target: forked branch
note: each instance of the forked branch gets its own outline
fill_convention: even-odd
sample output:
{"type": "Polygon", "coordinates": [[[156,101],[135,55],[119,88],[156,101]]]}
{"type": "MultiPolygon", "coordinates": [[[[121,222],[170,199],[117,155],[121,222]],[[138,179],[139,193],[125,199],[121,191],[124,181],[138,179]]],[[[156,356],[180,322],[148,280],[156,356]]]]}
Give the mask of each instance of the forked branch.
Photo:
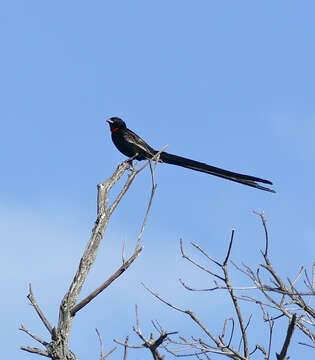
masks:
{"type": "Polygon", "coordinates": [[[32,334],[23,326],[21,330],[25,332],[46,347],[46,351],[35,348],[21,347],[22,350],[32,352],[58,360],[75,360],[76,356],[68,348],[68,341],[73,319],[77,312],[84,307],[109,286],[114,281],[125,272],[142,251],[141,242],[148,215],[150,210],[156,187],[154,180],[154,172],[159,159],[160,154],[164,148],[148,161],[139,169],[131,168],[131,161],[126,161],[118,165],[112,176],[103,183],[98,185],[97,208],[97,216],[91,236],[81,259],[77,270],[69,289],[62,300],[60,306],[58,326],[56,328],[51,326],[36,302],[33,295],[31,287],[28,297],[41,320],[51,335],[51,341],[45,341],[32,334]],[[92,266],[95,260],[100,243],[102,239],[110,217],[122,198],[126,193],[137,175],[148,165],[150,165],[152,184],[152,188],[147,210],[143,221],[134,252],[106,281],[84,299],[77,304],[77,301],[83,285],[92,266]],[[126,181],[115,200],[109,206],[109,195],[110,191],[113,187],[122,177],[127,170],[131,170],[126,181]],[[153,167],[150,161],[156,161],[153,167]]]}

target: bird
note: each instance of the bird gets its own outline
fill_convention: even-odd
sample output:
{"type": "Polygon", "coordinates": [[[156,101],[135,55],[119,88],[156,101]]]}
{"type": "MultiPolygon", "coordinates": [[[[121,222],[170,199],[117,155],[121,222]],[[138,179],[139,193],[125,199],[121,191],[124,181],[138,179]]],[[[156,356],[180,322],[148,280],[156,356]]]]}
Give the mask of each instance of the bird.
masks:
{"type": "MultiPolygon", "coordinates": [[[[112,140],[117,149],[131,160],[150,160],[159,152],[146,143],[143,139],[131,130],[127,128],[126,124],[120,117],[112,117],[106,120],[108,123],[110,128],[112,140]]],[[[187,158],[171,154],[164,151],[159,154],[159,160],[160,162],[174,165],[209,174],[249,186],[258,189],[270,192],[275,193],[275,190],[268,188],[257,183],[273,185],[271,181],[253,176],[242,174],[226,170],[187,158]]]]}

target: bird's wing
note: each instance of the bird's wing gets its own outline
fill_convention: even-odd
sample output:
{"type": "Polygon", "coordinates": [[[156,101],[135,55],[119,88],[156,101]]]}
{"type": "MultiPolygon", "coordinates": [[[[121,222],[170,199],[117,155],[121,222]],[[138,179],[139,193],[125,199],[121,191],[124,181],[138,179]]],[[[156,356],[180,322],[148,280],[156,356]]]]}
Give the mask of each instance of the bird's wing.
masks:
{"type": "Polygon", "coordinates": [[[129,143],[140,150],[142,155],[143,155],[143,152],[150,158],[154,156],[156,154],[156,150],[155,150],[151,147],[139,136],[129,129],[127,130],[129,131],[124,132],[124,139],[129,143]]]}

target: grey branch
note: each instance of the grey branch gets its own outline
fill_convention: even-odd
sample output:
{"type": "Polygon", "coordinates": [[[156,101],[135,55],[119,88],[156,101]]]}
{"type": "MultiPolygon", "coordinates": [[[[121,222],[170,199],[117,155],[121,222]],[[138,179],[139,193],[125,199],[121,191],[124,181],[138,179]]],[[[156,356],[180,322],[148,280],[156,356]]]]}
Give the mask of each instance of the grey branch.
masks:
{"type": "Polygon", "coordinates": [[[289,345],[292,337],[296,320],[296,314],[294,314],[289,324],[286,337],[281,351],[279,355],[277,352],[276,357],[277,355],[277,360],[288,360],[288,358],[286,356],[289,345]]]}
{"type": "Polygon", "coordinates": [[[75,316],[76,313],[90,302],[98,295],[104,290],[114,281],[127,270],[140,253],[142,251],[143,247],[139,248],[138,248],[130,258],[122,264],[118,270],[100,286],[81,301],[71,310],[71,316],[75,316]]]}
{"type": "MultiPolygon", "coordinates": [[[[86,305],[106,288],[128,268],[141,252],[142,248],[140,244],[146,222],[151,206],[156,186],[154,182],[154,171],[162,150],[153,157],[151,161],[145,162],[143,166],[139,169],[132,168],[125,183],[114,201],[109,206],[109,192],[119,179],[121,179],[125,172],[130,169],[130,162],[126,161],[118,165],[112,176],[102,183],[98,185],[97,208],[97,216],[91,236],[80,261],[77,271],[67,292],[62,300],[60,305],[58,326],[53,328],[43,314],[35,300],[30,285],[30,291],[28,298],[47,329],[49,330],[52,339],[51,343],[44,342],[24,328],[20,328],[45,346],[47,351],[24,347],[23,350],[41,354],[57,360],[76,360],[76,356],[68,348],[68,341],[73,319],[76,313],[86,305]],[[147,211],[146,212],[134,253],[128,260],[123,263],[115,273],[98,288],[78,304],[76,304],[80,293],[90,269],[96,258],[98,249],[111,215],[127,191],[137,175],[148,165],[150,165],[152,181],[152,189],[147,211]],[[153,168],[151,164],[152,160],[157,162],[153,168]]],[[[107,357],[113,350],[106,355],[107,357]]],[[[104,354],[103,359],[106,359],[104,354]]]]}
{"type": "Polygon", "coordinates": [[[244,347],[243,354],[231,346],[234,333],[234,320],[230,318],[225,320],[221,334],[217,337],[212,330],[208,329],[192,310],[183,309],[169,302],[143,284],[149,292],[163,303],[177,311],[187,314],[204,332],[215,344],[209,344],[205,340],[192,337],[192,341],[181,336],[179,341],[169,340],[169,344],[165,345],[165,350],[177,357],[194,356],[198,358],[209,357],[207,354],[211,353],[218,354],[235,359],[249,359],[254,352],[261,351],[266,360],[271,359],[271,347],[274,334],[274,326],[277,319],[284,316],[288,317],[290,323],[284,343],[278,359],[285,360],[287,352],[292,336],[294,325],[307,335],[314,345],[303,342],[301,344],[315,349],[315,337],[310,328],[315,325],[315,311],[311,304],[311,300],[315,293],[315,264],[313,264],[310,277],[302,266],[292,281],[288,278],[286,283],[278,274],[271,263],[268,254],[270,250],[270,244],[267,226],[263,213],[255,212],[261,219],[265,235],[265,244],[264,249],[261,253],[265,262],[259,266],[255,271],[245,264],[241,268],[230,260],[234,236],[233,230],[225,259],[222,263],[207,254],[199,245],[192,243],[193,246],[213,264],[221,270],[223,274],[215,272],[211,269],[206,267],[188,255],[184,250],[183,241],[180,239],[180,249],[182,257],[213,278],[215,287],[205,289],[196,289],[188,285],[180,279],[181,284],[190,291],[202,291],[227,290],[232,300],[237,316],[241,333],[239,345],[244,347]],[[253,350],[249,352],[249,345],[247,337],[247,332],[252,316],[250,315],[246,325],[243,319],[244,314],[241,310],[239,300],[249,301],[258,305],[263,313],[263,318],[269,329],[269,335],[266,342],[266,348],[260,344],[256,345],[253,350]],[[232,286],[228,269],[228,263],[232,263],[235,269],[248,277],[254,286],[232,286]],[[296,288],[304,273],[305,278],[304,283],[306,291],[296,288]],[[225,341],[227,326],[230,321],[232,328],[228,341],[225,341]],[[236,291],[249,291],[255,291],[255,295],[238,295],[236,291]],[[169,349],[170,344],[183,346],[175,350],[169,349]],[[264,280],[265,274],[271,276],[269,282],[264,280]],[[299,316],[292,312],[299,311],[299,316]],[[277,312],[273,315],[267,311],[277,312]]]}
{"type": "Polygon", "coordinates": [[[50,356],[47,351],[42,350],[38,348],[31,347],[27,347],[21,346],[20,349],[24,351],[39,355],[47,357],[51,357],[50,356]]]}
{"type": "MultiPolygon", "coordinates": [[[[168,306],[180,312],[187,314],[205,333],[211,340],[215,343],[216,347],[208,346],[208,344],[202,343],[202,345],[206,345],[200,347],[196,344],[190,343],[182,343],[182,345],[190,345],[202,351],[202,353],[206,352],[210,352],[227,356],[233,358],[241,360],[246,360],[248,359],[241,354],[235,349],[231,346],[228,347],[223,341],[223,337],[216,337],[201,321],[195,314],[194,312],[188,309],[186,310],[172,304],[150,289],[146,285],[142,283],[145,289],[151,293],[155,297],[168,306]]],[[[174,343],[173,341],[170,342],[174,343]]]]}
{"type": "Polygon", "coordinates": [[[48,344],[48,343],[37,336],[33,334],[23,326],[23,325],[22,323],[19,329],[20,330],[25,332],[26,333],[35,340],[42,344],[42,345],[47,346],[48,344]]]}
{"type": "Polygon", "coordinates": [[[99,339],[100,345],[100,356],[99,360],[106,360],[107,357],[116,350],[117,347],[112,348],[112,349],[105,354],[103,352],[103,343],[101,335],[99,331],[97,330],[99,329],[95,329],[99,339]]]}
{"type": "Polygon", "coordinates": [[[52,327],[44,315],[42,311],[37,303],[33,294],[32,287],[30,283],[29,285],[29,293],[27,296],[31,304],[34,308],[36,312],[49,332],[51,335],[52,333],[52,327]]]}
{"type": "Polygon", "coordinates": [[[134,345],[128,344],[128,338],[127,336],[125,342],[116,339],[113,341],[125,347],[125,353],[127,348],[136,349],[147,348],[149,349],[154,360],[163,360],[164,356],[160,355],[158,348],[163,345],[164,342],[168,340],[168,336],[173,335],[178,333],[176,332],[167,332],[162,329],[161,325],[157,321],[156,323],[152,322],[154,327],[158,332],[160,336],[155,340],[152,332],[150,338],[146,338],[142,333],[140,325],[138,308],[136,304],[135,310],[136,316],[136,324],[133,328],[133,330],[137,335],[144,343],[140,345],[134,345]]]}

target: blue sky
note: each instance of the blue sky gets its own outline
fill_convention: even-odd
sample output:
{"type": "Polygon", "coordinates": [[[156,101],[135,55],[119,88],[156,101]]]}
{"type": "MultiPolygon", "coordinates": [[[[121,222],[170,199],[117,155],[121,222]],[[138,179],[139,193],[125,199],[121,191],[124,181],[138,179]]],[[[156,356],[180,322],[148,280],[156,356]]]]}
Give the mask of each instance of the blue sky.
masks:
{"type": "MultiPolygon", "coordinates": [[[[36,297],[53,325],[57,322],[59,303],[71,280],[92,228],[96,210],[96,184],[105,180],[124,157],[113,147],[105,119],[111,116],[121,116],[131,128],[157,149],[168,143],[168,152],[189,157],[234,171],[271,179],[278,194],[271,194],[177,167],[162,165],[158,167],[156,177],[158,187],[144,237],[145,250],[129,271],[74,319],[70,348],[81,358],[96,358],[99,351],[95,328],[101,331],[107,350],[112,346],[111,340],[131,334],[134,321],[134,305],[138,303],[143,331],[151,332],[150,319],[159,319],[165,328],[172,331],[180,330],[182,335],[198,334],[198,330],[182,315],[171,311],[151,297],[140,285],[141,281],[179,305],[195,310],[210,328],[220,330],[225,317],[231,316],[230,304],[223,294],[187,293],[178,283],[179,277],[198,287],[208,287],[212,281],[186,263],[179,254],[179,238],[183,238],[188,249],[191,241],[197,242],[214,257],[224,258],[232,227],[237,231],[232,260],[243,261],[253,266],[260,263],[259,249],[263,247],[263,232],[259,219],[251,210],[265,210],[271,241],[271,258],[282,276],[293,278],[302,264],[309,269],[314,260],[314,217],[315,93],[314,2],[280,1],[158,1],[129,1],[69,1],[65,2],[23,1],[8,2],[2,5],[0,28],[2,48],[0,62],[2,71],[0,91],[2,124],[0,147],[2,162],[0,217],[2,244],[1,266],[4,277],[2,281],[3,339],[7,339],[4,358],[26,359],[34,357],[18,350],[20,345],[34,345],[28,337],[17,330],[20,323],[47,340],[47,334],[26,300],[28,282],[32,283],[36,297]]],[[[113,216],[82,296],[95,288],[120,265],[121,243],[126,239],[130,252],[134,245],[150,192],[150,174],[145,170],[137,179],[113,216]]],[[[292,358],[310,358],[311,351],[297,344],[300,339],[296,333],[290,351],[292,358]]],[[[266,335],[259,326],[260,314],[255,312],[257,319],[251,333],[256,342],[266,335]]],[[[280,324],[274,351],[279,351],[286,327],[286,321],[280,324]]],[[[130,352],[130,359],[149,358],[149,353],[130,352]]],[[[240,285],[246,280],[234,273],[235,285],[240,285]]],[[[111,358],[122,359],[120,348],[111,358]]]]}

